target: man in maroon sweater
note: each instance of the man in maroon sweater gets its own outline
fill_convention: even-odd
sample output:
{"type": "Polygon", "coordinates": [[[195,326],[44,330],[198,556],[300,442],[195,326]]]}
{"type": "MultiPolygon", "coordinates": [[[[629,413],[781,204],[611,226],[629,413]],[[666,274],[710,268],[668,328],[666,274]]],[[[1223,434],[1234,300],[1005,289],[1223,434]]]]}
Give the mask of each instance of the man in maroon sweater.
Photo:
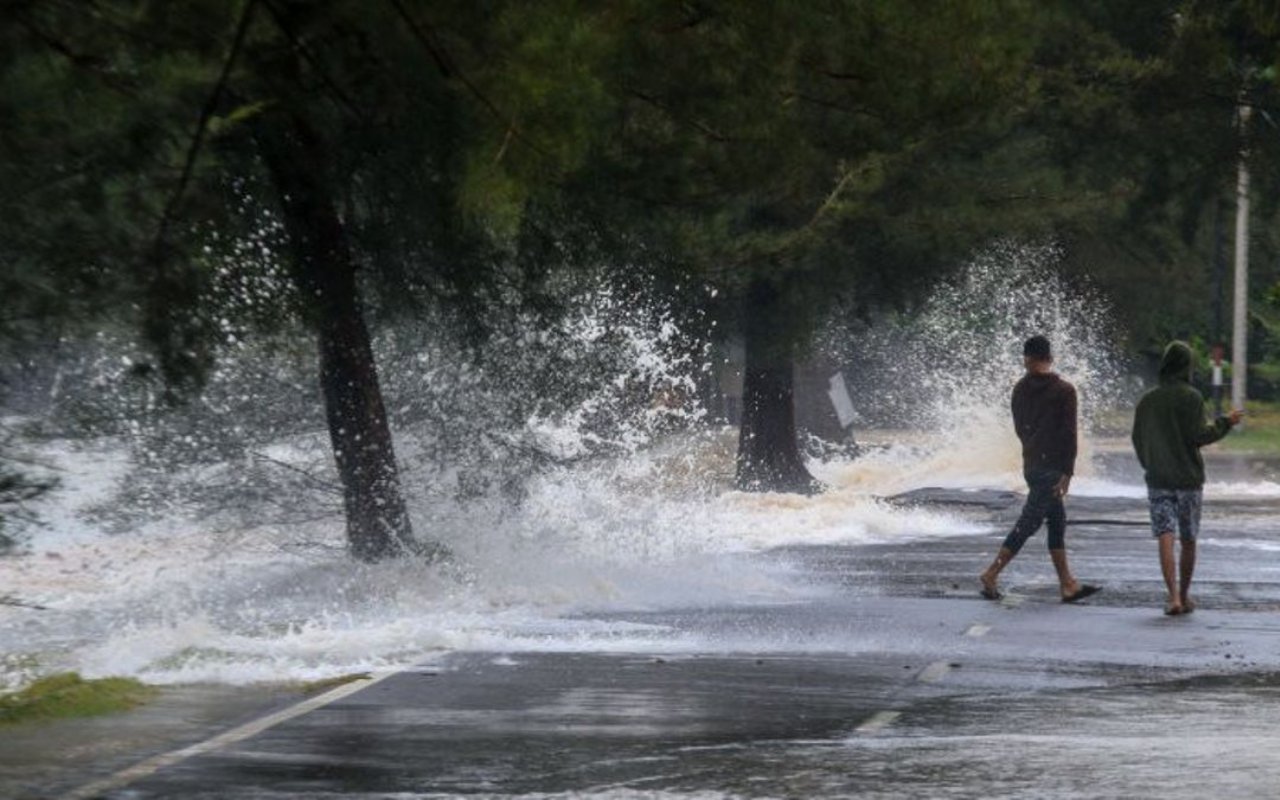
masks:
{"type": "Polygon", "coordinates": [[[1015,557],[1027,540],[1047,520],[1049,553],[1058,576],[1062,602],[1074,602],[1096,593],[1100,587],[1079,583],[1071,573],[1064,544],[1066,517],[1063,499],[1068,492],[1077,452],[1077,401],[1074,387],[1053,372],[1051,348],[1048,339],[1037,334],[1024,343],[1024,362],[1026,373],[1013,390],[1011,406],[1016,432],[1022,444],[1024,475],[1029,491],[1020,516],[989,567],[980,576],[982,597],[993,600],[1003,598],[997,583],[1000,572],[1015,557]]]}

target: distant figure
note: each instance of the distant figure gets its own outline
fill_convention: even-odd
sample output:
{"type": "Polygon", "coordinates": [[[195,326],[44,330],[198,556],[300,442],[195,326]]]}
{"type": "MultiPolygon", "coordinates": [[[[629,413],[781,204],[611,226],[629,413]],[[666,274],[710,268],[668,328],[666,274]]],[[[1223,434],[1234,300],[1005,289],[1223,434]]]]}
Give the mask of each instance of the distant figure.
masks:
{"type": "Polygon", "coordinates": [[[1188,345],[1175,340],[1165,349],[1159,368],[1160,385],[1146,393],[1138,404],[1133,422],[1132,440],[1138,460],[1144,469],[1149,501],[1152,532],[1158,543],[1160,564],[1168,595],[1164,611],[1169,615],[1191,613],[1196,606],[1189,593],[1196,560],[1196,539],[1200,523],[1202,492],[1205,477],[1200,448],[1221,439],[1240,421],[1243,411],[1236,410],[1211,422],[1207,421],[1203,396],[1190,385],[1192,354],[1188,345]],[[1180,539],[1179,576],[1175,578],[1173,538],[1176,529],[1180,539]]]}
{"type": "Polygon", "coordinates": [[[1047,519],[1049,553],[1058,576],[1062,602],[1072,603],[1096,593],[1101,587],[1079,583],[1071,573],[1065,548],[1066,515],[1063,500],[1068,491],[1077,453],[1077,399],[1074,387],[1052,371],[1053,360],[1049,340],[1037,334],[1024,342],[1025,376],[1019,380],[1012,393],[1011,408],[1016,432],[1022,444],[1024,475],[1029,491],[1020,516],[990,565],[980,576],[981,594],[985,599],[998,600],[1003,597],[997,584],[999,574],[1047,519]]]}

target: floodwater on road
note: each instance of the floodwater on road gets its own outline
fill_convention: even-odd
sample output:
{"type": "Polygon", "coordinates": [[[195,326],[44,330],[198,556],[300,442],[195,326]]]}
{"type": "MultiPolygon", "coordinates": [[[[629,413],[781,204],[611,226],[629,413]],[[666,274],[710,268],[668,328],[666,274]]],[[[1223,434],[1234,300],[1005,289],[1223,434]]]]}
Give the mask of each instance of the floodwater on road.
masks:
{"type": "MultiPolygon", "coordinates": [[[[825,591],[790,603],[701,604],[587,615],[601,625],[632,625],[676,646],[631,653],[543,650],[459,653],[399,674],[312,713],[102,796],[120,800],[169,797],[304,798],[598,798],[602,800],[849,797],[1132,798],[1271,797],[1280,782],[1280,766],[1273,757],[1276,710],[1280,705],[1280,565],[1246,546],[1205,546],[1199,611],[1182,619],[1162,616],[1154,546],[1144,528],[1112,524],[1142,518],[1141,500],[1106,496],[1076,503],[1098,522],[1071,529],[1069,541],[1077,572],[1105,588],[1079,607],[1060,603],[1044,551],[1030,545],[1007,573],[1008,600],[997,604],[977,599],[974,575],[999,542],[999,526],[986,533],[897,543],[796,545],[759,554],[759,559],[784,561],[825,591]]],[[[1215,502],[1202,535],[1219,543],[1266,544],[1276,540],[1273,501],[1215,502]]],[[[996,519],[1017,511],[999,491],[969,496],[996,519]]]]}
{"type": "Polygon", "coordinates": [[[1063,606],[1039,535],[1005,573],[1006,603],[977,600],[976,578],[1018,508],[1018,478],[1003,461],[969,474],[951,456],[913,461],[894,451],[826,468],[834,490],[824,497],[696,497],[646,509],[623,507],[597,522],[558,527],[566,498],[577,514],[590,502],[620,499],[617,483],[550,485],[530,502],[540,527],[517,530],[510,552],[477,559],[469,576],[396,566],[359,571],[271,547],[214,551],[189,564],[193,538],[178,537],[176,554],[151,541],[128,562],[135,541],[91,544],[116,563],[70,562],[76,543],[9,563],[47,612],[9,609],[6,636],[103,671],[122,667],[168,686],[170,719],[153,718],[158,737],[133,727],[138,747],[112,749],[85,742],[83,722],[2,733],[10,756],[65,750],[101,754],[88,775],[63,758],[55,772],[0,763],[0,789],[16,797],[46,797],[235,724],[190,702],[212,678],[219,698],[243,682],[265,710],[287,700],[259,689],[261,676],[323,677],[337,671],[402,669],[374,686],[258,733],[100,793],[101,797],[555,797],[642,798],[807,797],[1137,797],[1270,796],[1280,780],[1271,750],[1280,681],[1280,490],[1272,463],[1231,455],[1211,460],[1197,584],[1202,609],[1181,620],[1160,615],[1161,589],[1139,476],[1130,456],[1119,449],[1097,451],[1068,503],[1068,541],[1075,572],[1105,590],[1082,606],[1063,606]],[[141,565],[149,570],[146,582],[116,585],[141,565]]]}

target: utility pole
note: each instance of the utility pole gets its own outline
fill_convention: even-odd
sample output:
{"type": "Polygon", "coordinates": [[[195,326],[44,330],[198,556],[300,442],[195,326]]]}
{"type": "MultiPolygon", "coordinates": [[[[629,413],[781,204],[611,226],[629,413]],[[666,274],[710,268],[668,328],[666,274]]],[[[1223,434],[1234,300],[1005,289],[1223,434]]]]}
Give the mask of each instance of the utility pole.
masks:
{"type": "Polygon", "coordinates": [[[1215,417],[1223,415],[1224,386],[1222,364],[1225,351],[1224,313],[1226,257],[1226,237],[1224,221],[1226,210],[1225,196],[1219,195],[1215,205],[1211,262],[1214,305],[1212,336],[1212,396],[1215,417]]]}
{"type": "Polygon", "coordinates": [[[1234,306],[1231,369],[1232,373],[1232,408],[1244,410],[1246,397],[1246,381],[1248,365],[1247,342],[1248,298],[1248,218],[1249,214],[1248,127],[1252,109],[1246,102],[1243,93],[1237,108],[1239,147],[1236,198],[1236,217],[1234,267],[1234,306]]]}

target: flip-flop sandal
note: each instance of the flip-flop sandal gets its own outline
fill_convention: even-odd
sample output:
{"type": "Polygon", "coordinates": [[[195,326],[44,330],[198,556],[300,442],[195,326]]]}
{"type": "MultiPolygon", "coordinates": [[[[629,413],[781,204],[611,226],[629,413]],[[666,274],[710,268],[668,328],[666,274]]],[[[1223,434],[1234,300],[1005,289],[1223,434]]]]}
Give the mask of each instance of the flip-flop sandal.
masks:
{"type": "Polygon", "coordinates": [[[1062,603],[1074,603],[1093,595],[1101,591],[1102,587],[1088,584],[1082,584],[1076,591],[1070,595],[1062,597],[1062,603]]]}
{"type": "Polygon", "coordinates": [[[1004,594],[997,588],[992,588],[984,586],[980,590],[980,595],[985,599],[995,601],[1003,600],[1004,594]]]}
{"type": "Polygon", "coordinates": [[[1184,615],[1193,613],[1196,609],[1196,604],[1193,602],[1188,600],[1183,602],[1182,607],[1182,613],[1184,615]]]}
{"type": "Polygon", "coordinates": [[[1187,613],[1183,607],[1179,606],[1166,606],[1163,613],[1168,616],[1175,616],[1187,613]]]}

